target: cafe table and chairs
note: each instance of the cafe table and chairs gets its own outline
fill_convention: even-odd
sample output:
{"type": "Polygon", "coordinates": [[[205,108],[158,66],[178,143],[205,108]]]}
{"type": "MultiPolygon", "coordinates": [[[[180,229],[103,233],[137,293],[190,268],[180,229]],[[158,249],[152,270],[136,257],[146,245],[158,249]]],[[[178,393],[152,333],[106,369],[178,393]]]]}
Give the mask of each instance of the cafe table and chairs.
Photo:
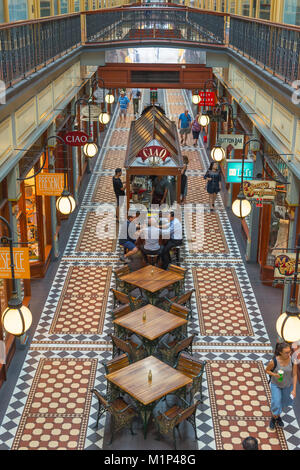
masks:
{"type": "Polygon", "coordinates": [[[116,326],[120,329],[129,331],[129,333],[134,334],[140,339],[148,355],[155,354],[159,342],[162,337],[171,332],[176,337],[186,330],[187,324],[187,320],[179,316],[161,309],[152,304],[148,304],[148,305],[124,315],[120,318],[113,321],[116,331],[116,326]]]}
{"type": "Polygon", "coordinates": [[[192,379],[181,372],[169,366],[153,356],[150,356],[127,366],[105,376],[112,390],[113,396],[118,396],[125,393],[131,397],[140,413],[143,423],[144,437],[146,440],[148,423],[155,407],[163,397],[181,390],[192,384],[192,379]]]}
{"type": "Polygon", "coordinates": [[[157,303],[160,292],[169,287],[174,286],[175,292],[178,291],[179,285],[184,279],[184,275],[173,271],[165,270],[159,268],[155,266],[149,265],[138,270],[122,276],[121,275],[120,280],[124,281],[125,283],[138,288],[143,292],[144,292],[149,302],[150,303],[155,305],[157,303]]]}

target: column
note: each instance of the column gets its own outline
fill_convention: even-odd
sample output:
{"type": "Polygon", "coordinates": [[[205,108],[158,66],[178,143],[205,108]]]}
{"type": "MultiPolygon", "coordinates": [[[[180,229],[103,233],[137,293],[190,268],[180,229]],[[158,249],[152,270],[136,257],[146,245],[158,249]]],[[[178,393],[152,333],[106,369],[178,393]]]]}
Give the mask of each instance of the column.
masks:
{"type": "MultiPolygon", "coordinates": [[[[17,222],[16,215],[18,211],[17,203],[20,198],[20,182],[16,180],[19,176],[19,167],[18,164],[7,176],[8,201],[9,215],[9,219],[8,221],[12,229],[12,233],[13,243],[18,243],[18,237],[17,222]]],[[[16,279],[16,285],[18,297],[22,299],[21,284],[20,279],[16,279]]]]}
{"type": "MultiPolygon", "coordinates": [[[[56,196],[50,196],[51,223],[51,231],[52,247],[51,256],[52,260],[56,260],[59,256],[59,249],[57,229],[57,219],[56,200],[56,196]]],[[[54,156],[49,153],[49,159],[48,163],[49,167],[49,172],[55,173],[55,160],[54,156]]],[[[52,136],[56,134],[56,127],[54,122],[48,129],[47,135],[48,137],[52,136]]],[[[50,143],[53,145],[55,140],[54,138],[52,142],[50,139],[50,143]]]]}
{"type": "MultiPolygon", "coordinates": [[[[232,193],[233,185],[234,184],[230,183],[229,188],[227,194],[226,206],[227,208],[231,208],[232,204],[232,193]]],[[[234,116],[238,115],[237,114],[237,104],[235,100],[232,100],[231,105],[232,105],[233,115],[234,116]]],[[[229,159],[234,159],[235,153],[235,149],[233,148],[229,155],[229,159]]],[[[236,132],[235,122],[233,120],[233,134],[237,133],[236,132]]]]}

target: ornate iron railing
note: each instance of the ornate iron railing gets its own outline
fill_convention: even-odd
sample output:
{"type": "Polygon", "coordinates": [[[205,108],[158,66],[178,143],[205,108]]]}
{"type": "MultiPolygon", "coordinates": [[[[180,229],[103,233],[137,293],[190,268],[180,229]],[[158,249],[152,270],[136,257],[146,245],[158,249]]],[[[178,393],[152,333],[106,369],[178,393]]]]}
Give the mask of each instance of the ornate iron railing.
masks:
{"type": "Polygon", "coordinates": [[[0,79],[9,86],[14,82],[25,77],[56,58],[81,43],[81,23],[80,14],[60,17],[54,19],[31,21],[0,26],[0,79]]]}
{"type": "Polygon", "coordinates": [[[230,21],[229,46],[246,56],[251,60],[283,79],[286,82],[291,83],[300,78],[299,60],[300,52],[300,28],[296,27],[276,24],[265,21],[251,20],[239,17],[231,16],[230,21]]]}

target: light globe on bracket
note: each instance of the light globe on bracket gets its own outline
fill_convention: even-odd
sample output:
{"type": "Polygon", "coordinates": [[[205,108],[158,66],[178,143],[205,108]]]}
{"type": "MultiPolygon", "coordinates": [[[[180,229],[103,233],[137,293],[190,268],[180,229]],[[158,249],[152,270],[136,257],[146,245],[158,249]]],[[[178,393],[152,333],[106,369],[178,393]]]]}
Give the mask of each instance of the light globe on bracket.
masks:
{"type": "Polygon", "coordinates": [[[92,158],[97,154],[99,149],[97,144],[94,142],[89,142],[85,144],[83,148],[84,155],[87,157],[92,158]]]}
{"type": "Polygon", "coordinates": [[[212,148],[211,153],[211,158],[216,162],[221,162],[225,157],[225,151],[223,147],[221,145],[217,144],[212,148]]]}
{"type": "Polygon", "coordinates": [[[108,104],[113,104],[115,100],[115,98],[113,94],[112,95],[112,90],[110,90],[108,94],[106,94],[105,98],[105,102],[108,104]]]}
{"type": "Polygon", "coordinates": [[[237,197],[237,199],[233,202],[232,206],[232,210],[235,216],[236,216],[242,219],[246,217],[250,214],[252,208],[251,204],[241,190],[237,197]]]}
{"type": "Polygon", "coordinates": [[[210,119],[208,115],[206,114],[202,114],[198,119],[199,124],[203,127],[205,127],[209,125],[210,121],[210,119]]]}
{"type": "Polygon", "coordinates": [[[279,335],[285,342],[290,343],[294,342],[299,341],[300,337],[300,312],[297,306],[295,301],[291,301],[286,310],[286,312],[282,313],[277,320],[276,325],[276,330],[279,335]]]}
{"type": "Polygon", "coordinates": [[[107,111],[102,111],[99,116],[99,122],[104,125],[108,124],[109,123],[111,118],[109,113],[105,112],[107,111]]]}
{"type": "Polygon", "coordinates": [[[8,333],[18,337],[22,336],[30,327],[32,323],[32,316],[31,312],[28,307],[22,304],[21,300],[15,295],[8,302],[8,307],[4,311],[2,315],[2,323],[5,330],[8,333]]]}
{"type": "Polygon", "coordinates": [[[56,207],[59,212],[64,215],[69,215],[75,210],[76,206],[76,202],[74,198],[71,194],[67,189],[64,189],[61,195],[57,200],[56,203],[56,207]]]}
{"type": "Polygon", "coordinates": [[[198,105],[200,103],[201,99],[199,95],[198,91],[194,91],[192,95],[192,102],[194,105],[198,105]]]}

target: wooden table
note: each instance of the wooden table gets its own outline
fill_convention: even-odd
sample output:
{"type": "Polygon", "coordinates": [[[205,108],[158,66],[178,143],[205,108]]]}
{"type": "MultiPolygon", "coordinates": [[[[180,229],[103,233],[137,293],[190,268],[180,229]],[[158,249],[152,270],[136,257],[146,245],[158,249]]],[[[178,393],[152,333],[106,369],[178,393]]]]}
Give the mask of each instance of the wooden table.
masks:
{"type": "Polygon", "coordinates": [[[134,333],[140,337],[148,354],[153,354],[157,346],[160,337],[170,332],[187,324],[187,320],[181,318],[173,314],[159,308],[149,303],[148,305],[129,313],[114,321],[113,323],[134,333]],[[146,316],[146,320],[143,320],[144,312],[146,316]]]}
{"type": "Polygon", "coordinates": [[[161,290],[178,283],[184,279],[184,276],[174,272],[161,269],[155,266],[149,265],[145,267],[120,277],[120,281],[121,280],[128,284],[132,285],[141,289],[146,293],[148,299],[151,304],[155,304],[157,295],[161,290]]]}
{"type": "Polygon", "coordinates": [[[192,379],[154,357],[155,356],[149,356],[122,369],[107,375],[106,378],[115,387],[130,395],[135,401],[141,413],[144,429],[144,438],[146,438],[147,432],[147,426],[152,412],[158,401],[163,397],[171,393],[192,383],[192,379]],[[148,375],[150,369],[152,373],[152,381],[148,382],[148,375]]]}

